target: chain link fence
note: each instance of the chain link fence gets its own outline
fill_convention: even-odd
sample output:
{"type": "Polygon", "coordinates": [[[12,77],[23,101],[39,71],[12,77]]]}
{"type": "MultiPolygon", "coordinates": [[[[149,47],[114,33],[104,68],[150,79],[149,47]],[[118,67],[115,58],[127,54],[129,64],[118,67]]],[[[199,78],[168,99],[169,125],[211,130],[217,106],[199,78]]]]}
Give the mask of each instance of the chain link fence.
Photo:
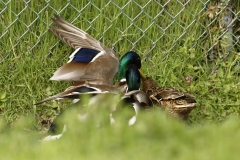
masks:
{"type": "MultiPolygon", "coordinates": [[[[217,57],[222,58],[226,56],[231,52],[240,52],[240,46],[239,40],[240,34],[240,2],[236,0],[235,1],[223,0],[219,1],[201,0],[192,1],[188,0],[130,0],[120,2],[116,0],[98,1],[74,1],[68,0],[64,1],[44,0],[37,1],[33,0],[0,0],[0,46],[5,49],[0,52],[0,63],[4,62],[7,58],[17,50],[21,48],[27,52],[32,52],[36,49],[41,49],[43,41],[48,33],[48,26],[52,24],[50,18],[55,14],[59,14],[65,19],[75,24],[81,19],[81,22],[86,24],[85,30],[98,29],[96,24],[100,21],[104,22],[104,27],[101,31],[101,33],[97,38],[102,41],[108,38],[107,32],[111,29],[124,36],[113,41],[110,47],[114,47],[124,39],[130,44],[131,49],[137,49],[137,45],[141,44],[143,40],[148,41],[146,50],[140,52],[145,55],[149,55],[155,49],[160,49],[164,53],[169,54],[173,51],[175,47],[184,46],[185,41],[192,41],[188,47],[198,49],[206,55],[211,60],[217,57]],[[139,33],[138,36],[126,36],[132,27],[139,33]],[[45,28],[44,30],[38,31],[38,27],[45,28]],[[142,23],[149,21],[147,27],[142,23]],[[124,20],[125,24],[119,23],[124,20]],[[70,12],[75,15],[69,15],[70,12]]],[[[46,49],[50,51],[60,42],[56,42],[46,49]]]]}

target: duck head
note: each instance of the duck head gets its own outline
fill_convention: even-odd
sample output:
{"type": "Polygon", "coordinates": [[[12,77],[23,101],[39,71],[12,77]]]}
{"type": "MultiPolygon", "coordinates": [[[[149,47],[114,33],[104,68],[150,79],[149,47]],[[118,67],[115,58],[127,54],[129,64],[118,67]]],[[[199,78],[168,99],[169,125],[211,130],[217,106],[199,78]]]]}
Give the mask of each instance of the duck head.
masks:
{"type": "Polygon", "coordinates": [[[129,67],[129,65],[133,64],[134,65],[140,70],[141,66],[141,61],[140,57],[136,52],[130,51],[128,52],[121,58],[119,62],[118,73],[118,82],[121,82],[126,81],[126,72],[129,67]]]}

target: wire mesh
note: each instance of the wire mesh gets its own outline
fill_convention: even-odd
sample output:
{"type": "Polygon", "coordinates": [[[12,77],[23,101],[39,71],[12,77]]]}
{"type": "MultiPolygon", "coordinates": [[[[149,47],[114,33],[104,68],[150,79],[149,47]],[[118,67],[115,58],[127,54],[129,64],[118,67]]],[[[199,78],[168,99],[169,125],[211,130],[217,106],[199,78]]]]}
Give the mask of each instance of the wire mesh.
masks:
{"type": "MultiPolygon", "coordinates": [[[[145,50],[137,51],[145,55],[149,55],[155,49],[159,49],[166,54],[171,54],[175,47],[182,45],[187,41],[191,41],[189,48],[196,48],[200,50],[211,60],[217,57],[223,58],[233,51],[239,52],[240,48],[239,42],[240,32],[240,10],[239,12],[240,4],[238,1],[222,1],[199,0],[194,1],[188,0],[150,0],[146,1],[136,0],[129,0],[120,2],[115,0],[101,1],[86,1],[78,2],[69,0],[58,2],[51,0],[32,1],[30,0],[1,0],[0,3],[0,46],[5,49],[1,51],[0,62],[2,62],[12,54],[20,47],[27,52],[33,52],[34,49],[39,49],[43,40],[48,32],[48,26],[51,25],[50,17],[54,14],[64,15],[63,18],[67,20],[70,18],[72,23],[77,23],[81,18],[81,22],[88,25],[85,30],[92,30],[97,29],[95,22],[99,22],[100,17],[104,22],[104,26],[98,39],[102,41],[107,38],[108,31],[112,29],[123,36],[111,42],[111,47],[113,48],[124,39],[130,44],[130,49],[138,50],[137,46],[142,44],[144,40],[149,42],[145,50]],[[128,29],[134,28],[139,35],[129,36],[128,29]],[[118,21],[123,19],[126,25],[119,27],[118,21]],[[67,14],[69,10],[75,13],[74,18],[67,14]],[[44,27],[45,31],[38,31],[36,27],[44,27]],[[112,14],[107,14],[109,9],[116,11],[112,14]],[[149,21],[147,26],[141,25],[145,21],[149,21]]],[[[55,47],[58,42],[49,47],[49,53],[55,47]]]]}

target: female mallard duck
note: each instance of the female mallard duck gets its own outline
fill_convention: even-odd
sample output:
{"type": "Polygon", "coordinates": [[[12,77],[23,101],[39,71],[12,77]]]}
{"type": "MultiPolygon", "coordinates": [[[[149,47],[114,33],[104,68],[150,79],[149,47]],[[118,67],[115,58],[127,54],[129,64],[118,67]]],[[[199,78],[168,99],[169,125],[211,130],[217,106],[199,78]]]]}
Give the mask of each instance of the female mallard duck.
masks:
{"type": "Polygon", "coordinates": [[[188,93],[179,91],[171,87],[169,88],[165,88],[159,87],[155,81],[151,78],[150,77],[146,77],[142,74],[141,73],[142,83],[142,89],[149,97],[154,102],[152,103],[158,104],[166,110],[171,115],[175,117],[179,117],[183,119],[187,119],[189,114],[196,106],[196,101],[194,96],[188,93]]]}

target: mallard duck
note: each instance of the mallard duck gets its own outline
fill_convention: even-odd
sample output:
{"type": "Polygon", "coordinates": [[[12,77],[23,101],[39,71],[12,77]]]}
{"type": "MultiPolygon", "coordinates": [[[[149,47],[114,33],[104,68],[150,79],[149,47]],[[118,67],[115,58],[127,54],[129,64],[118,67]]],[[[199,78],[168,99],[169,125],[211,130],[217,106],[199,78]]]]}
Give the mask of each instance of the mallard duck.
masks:
{"type": "Polygon", "coordinates": [[[42,103],[49,100],[65,98],[71,98],[75,95],[79,93],[86,92],[94,92],[98,93],[105,92],[111,92],[120,91],[124,93],[126,92],[126,80],[125,76],[126,70],[129,64],[135,64],[141,72],[141,62],[140,58],[138,54],[132,51],[127,52],[121,59],[119,64],[118,59],[115,54],[113,50],[108,48],[104,46],[98,41],[88,34],[82,30],[74,26],[63,19],[59,15],[55,15],[55,17],[51,20],[61,28],[52,27],[51,25],[50,29],[53,33],[63,41],[70,46],[76,50],[70,55],[68,63],[59,68],[54,74],[51,78],[51,80],[58,80],[71,81],[76,82],[68,88],[63,92],[54,96],[48,98],[37,103],[38,104],[42,103]],[[113,78],[118,71],[118,81],[113,87],[112,84],[113,78]]]}
{"type": "MultiPolygon", "coordinates": [[[[49,27],[58,37],[71,46],[76,49],[70,57],[70,59],[67,64],[58,69],[54,74],[51,80],[60,80],[71,81],[76,82],[68,88],[63,92],[43,100],[37,103],[38,104],[51,100],[70,98],[71,99],[77,99],[83,94],[87,94],[93,96],[94,98],[102,94],[109,93],[114,94],[125,93],[128,91],[133,93],[128,93],[122,98],[124,102],[127,99],[143,97],[143,93],[139,91],[133,91],[128,89],[126,77],[126,73],[129,68],[134,68],[133,70],[138,69],[141,73],[141,62],[140,58],[138,54],[132,51],[128,52],[121,58],[119,62],[112,50],[105,47],[99,42],[83,31],[70,24],[55,14],[53,21],[61,27],[61,29],[53,27],[49,27]],[[115,74],[116,70],[116,66],[117,64],[118,76],[118,80],[116,84],[112,86],[112,80],[115,74]],[[100,69],[102,68],[108,68],[106,69],[100,69]],[[91,69],[87,68],[90,66],[91,69]],[[134,67],[129,66],[134,65],[134,67]],[[111,63],[115,63],[114,65],[111,63]]],[[[54,124],[60,118],[56,118],[50,128],[56,128],[54,124]]],[[[137,103],[142,103],[147,98],[143,98],[137,103]]],[[[68,109],[74,108],[73,106],[68,109]]],[[[139,90],[140,83],[138,88],[139,90]]]]}
{"type": "MultiPolygon", "coordinates": [[[[135,65],[141,73],[140,67],[141,69],[141,60],[138,54],[132,51],[130,51],[125,54],[120,60],[120,62],[118,68],[118,80],[116,84],[112,86],[112,85],[104,83],[99,83],[103,81],[101,79],[95,78],[83,81],[78,82],[67,88],[65,91],[45,99],[41,101],[36,103],[36,105],[50,100],[67,99],[78,99],[77,97],[83,93],[89,94],[88,93],[92,94],[109,93],[107,92],[116,93],[120,93],[118,92],[126,93],[127,88],[126,77],[126,67],[127,69],[130,64],[135,65]],[[125,75],[123,74],[125,71],[125,75]]],[[[103,67],[105,67],[105,63],[103,62],[104,63],[100,64],[103,67]]],[[[94,62],[91,63],[95,63],[95,60],[94,62]]],[[[98,70],[98,67],[97,69],[94,70],[98,70]]]]}
{"type": "Polygon", "coordinates": [[[151,99],[152,100],[154,104],[160,105],[163,109],[167,110],[167,113],[175,117],[179,117],[183,119],[187,119],[189,114],[196,106],[196,101],[194,96],[188,93],[179,91],[171,87],[169,88],[165,88],[159,87],[155,81],[151,78],[150,77],[146,77],[142,74],[141,73],[142,83],[142,89],[151,99]]]}
{"type": "MultiPolygon", "coordinates": [[[[117,105],[109,107],[111,108],[109,114],[110,122],[111,124],[115,123],[115,117],[116,113],[120,113],[122,109],[127,109],[131,110],[131,108],[133,112],[128,119],[128,125],[133,125],[136,121],[138,112],[144,109],[148,109],[152,107],[152,102],[146,94],[146,93],[140,90],[139,91],[140,85],[140,74],[137,66],[131,64],[126,71],[126,76],[125,74],[127,85],[127,93],[123,94],[122,92],[121,97],[121,101],[119,98],[119,101],[115,103],[117,105]]],[[[79,102],[75,103],[77,104],[73,104],[61,112],[53,121],[50,126],[49,131],[50,136],[48,136],[43,140],[54,140],[60,138],[62,135],[66,130],[66,126],[64,122],[63,121],[63,117],[68,113],[75,109],[85,107],[79,102]]],[[[103,98],[104,94],[98,94],[94,93],[94,94],[88,103],[89,105],[93,105],[96,106],[97,101],[98,101],[103,98]]],[[[87,117],[88,119],[88,113],[78,115],[79,119],[82,120],[86,120],[87,117]]],[[[115,93],[111,92],[106,94],[110,94],[121,95],[116,93],[115,93]]],[[[86,93],[90,94],[90,91],[86,93]]],[[[79,93],[80,95],[85,93],[79,93]]],[[[86,107],[87,103],[85,106],[86,107]]]]}

